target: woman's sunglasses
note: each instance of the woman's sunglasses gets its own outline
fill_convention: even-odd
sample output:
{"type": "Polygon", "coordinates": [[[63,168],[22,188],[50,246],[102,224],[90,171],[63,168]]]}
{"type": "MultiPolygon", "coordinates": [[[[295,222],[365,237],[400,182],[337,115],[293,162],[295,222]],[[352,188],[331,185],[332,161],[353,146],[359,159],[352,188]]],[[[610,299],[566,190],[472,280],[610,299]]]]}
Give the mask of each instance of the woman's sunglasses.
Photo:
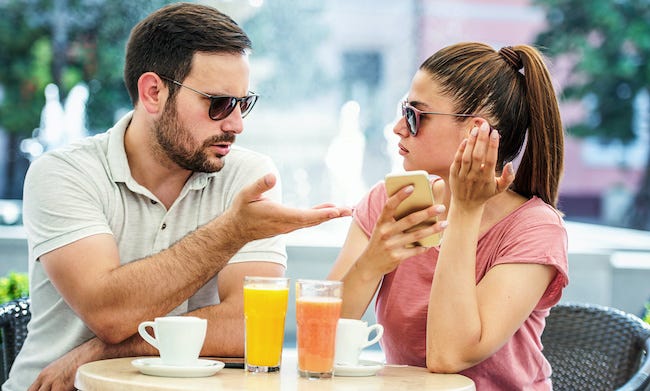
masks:
{"type": "Polygon", "coordinates": [[[420,120],[420,115],[443,115],[461,117],[477,117],[477,114],[460,114],[452,113],[430,112],[426,112],[419,110],[412,106],[406,101],[404,101],[401,106],[402,112],[402,116],[406,119],[406,123],[409,131],[412,136],[416,136],[418,132],[420,120]]]}
{"type": "Polygon", "coordinates": [[[210,104],[208,112],[210,119],[215,121],[224,119],[232,113],[238,102],[240,106],[242,118],[246,116],[252,109],[260,95],[251,92],[247,95],[240,98],[229,96],[222,96],[212,95],[205,93],[183,84],[173,79],[160,75],[159,76],[163,79],[167,80],[177,85],[188,89],[196,93],[201,95],[210,100],[210,104]]]}

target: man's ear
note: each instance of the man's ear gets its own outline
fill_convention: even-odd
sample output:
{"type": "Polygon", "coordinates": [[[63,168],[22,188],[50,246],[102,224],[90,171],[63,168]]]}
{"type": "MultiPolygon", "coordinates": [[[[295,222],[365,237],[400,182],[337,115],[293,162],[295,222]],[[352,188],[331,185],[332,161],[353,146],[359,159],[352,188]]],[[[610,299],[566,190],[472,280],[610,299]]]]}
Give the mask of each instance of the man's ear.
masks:
{"type": "Polygon", "coordinates": [[[169,91],[162,79],[155,73],[151,72],[147,72],[142,74],[138,80],[138,86],[139,102],[148,113],[153,114],[160,114],[163,110],[168,97],[169,91]]]}

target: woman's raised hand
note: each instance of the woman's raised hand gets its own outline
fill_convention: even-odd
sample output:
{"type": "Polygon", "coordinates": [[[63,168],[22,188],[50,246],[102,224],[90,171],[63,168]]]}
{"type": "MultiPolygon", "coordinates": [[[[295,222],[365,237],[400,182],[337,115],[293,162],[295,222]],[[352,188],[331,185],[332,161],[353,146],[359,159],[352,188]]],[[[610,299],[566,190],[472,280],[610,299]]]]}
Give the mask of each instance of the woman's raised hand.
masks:
{"type": "Polygon", "coordinates": [[[450,169],[449,183],[453,200],[457,203],[461,203],[466,207],[476,207],[481,206],[490,198],[506,190],[514,180],[515,176],[512,162],[506,163],[500,176],[496,176],[496,167],[500,137],[497,129],[492,129],[484,119],[479,118],[470,132],[469,137],[462,142],[458,149],[450,169]]]}

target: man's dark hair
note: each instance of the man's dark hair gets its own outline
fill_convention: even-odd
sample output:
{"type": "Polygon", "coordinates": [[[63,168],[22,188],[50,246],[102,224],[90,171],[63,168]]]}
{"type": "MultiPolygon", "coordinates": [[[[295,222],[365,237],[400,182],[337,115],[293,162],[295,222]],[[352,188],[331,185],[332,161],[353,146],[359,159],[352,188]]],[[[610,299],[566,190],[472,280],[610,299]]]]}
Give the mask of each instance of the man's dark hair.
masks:
{"type": "MultiPolygon", "coordinates": [[[[125,84],[134,106],[138,100],[138,79],[143,73],[153,72],[182,82],[190,72],[193,55],[197,52],[214,53],[245,54],[251,47],[251,41],[239,25],[228,16],[209,6],[187,3],[175,3],[155,11],[136,25],[132,30],[127,46],[124,74],[125,84]]],[[[176,89],[172,88],[170,94],[174,94],[176,89]]]]}

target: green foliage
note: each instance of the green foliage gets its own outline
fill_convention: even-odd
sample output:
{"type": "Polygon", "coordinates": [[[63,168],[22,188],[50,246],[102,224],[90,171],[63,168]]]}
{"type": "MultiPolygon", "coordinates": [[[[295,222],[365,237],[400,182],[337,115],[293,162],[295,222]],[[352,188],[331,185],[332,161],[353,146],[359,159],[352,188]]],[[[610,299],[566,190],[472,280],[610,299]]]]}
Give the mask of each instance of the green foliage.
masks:
{"type": "Polygon", "coordinates": [[[643,89],[648,88],[650,78],[650,3],[646,0],[595,0],[588,2],[580,0],[535,0],[535,4],[546,11],[548,29],[537,37],[537,44],[542,46],[548,55],[557,58],[567,58],[572,65],[572,72],[564,91],[566,98],[583,99],[591,110],[584,123],[569,130],[580,136],[596,135],[606,140],[614,138],[628,143],[636,137],[633,130],[633,98],[643,89]]]}
{"type": "Polygon", "coordinates": [[[165,0],[144,0],[135,2],[130,0],[81,0],[71,1],[49,0],[0,0],[0,63],[2,67],[0,82],[4,98],[0,102],[0,128],[28,137],[39,124],[41,111],[44,104],[44,88],[49,82],[59,85],[62,100],[76,83],[85,82],[91,88],[87,111],[88,127],[102,132],[113,124],[115,110],[132,107],[122,82],[122,72],[125,44],[131,29],[135,23],[151,11],[169,2],[165,0]]]}
{"type": "Polygon", "coordinates": [[[645,313],[643,317],[643,321],[644,321],[649,324],[650,324],[650,303],[646,303],[645,308],[645,313]]]}
{"type": "Polygon", "coordinates": [[[0,49],[0,63],[2,67],[0,74],[0,83],[2,87],[4,98],[0,103],[0,126],[8,131],[22,134],[28,136],[38,126],[41,107],[44,102],[43,90],[47,81],[43,79],[42,70],[49,67],[51,56],[47,56],[47,48],[43,47],[40,40],[46,36],[46,31],[42,27],[31,25],[25,12],[25,1],[12,1],[0,2],[0,49]]]}
{"type": "Polygon", "coordinates": [[[24,273],[11,272],[7,276],[0,278],[0,304],[29,295],[29,289],[28,276],[24,273]]]}

